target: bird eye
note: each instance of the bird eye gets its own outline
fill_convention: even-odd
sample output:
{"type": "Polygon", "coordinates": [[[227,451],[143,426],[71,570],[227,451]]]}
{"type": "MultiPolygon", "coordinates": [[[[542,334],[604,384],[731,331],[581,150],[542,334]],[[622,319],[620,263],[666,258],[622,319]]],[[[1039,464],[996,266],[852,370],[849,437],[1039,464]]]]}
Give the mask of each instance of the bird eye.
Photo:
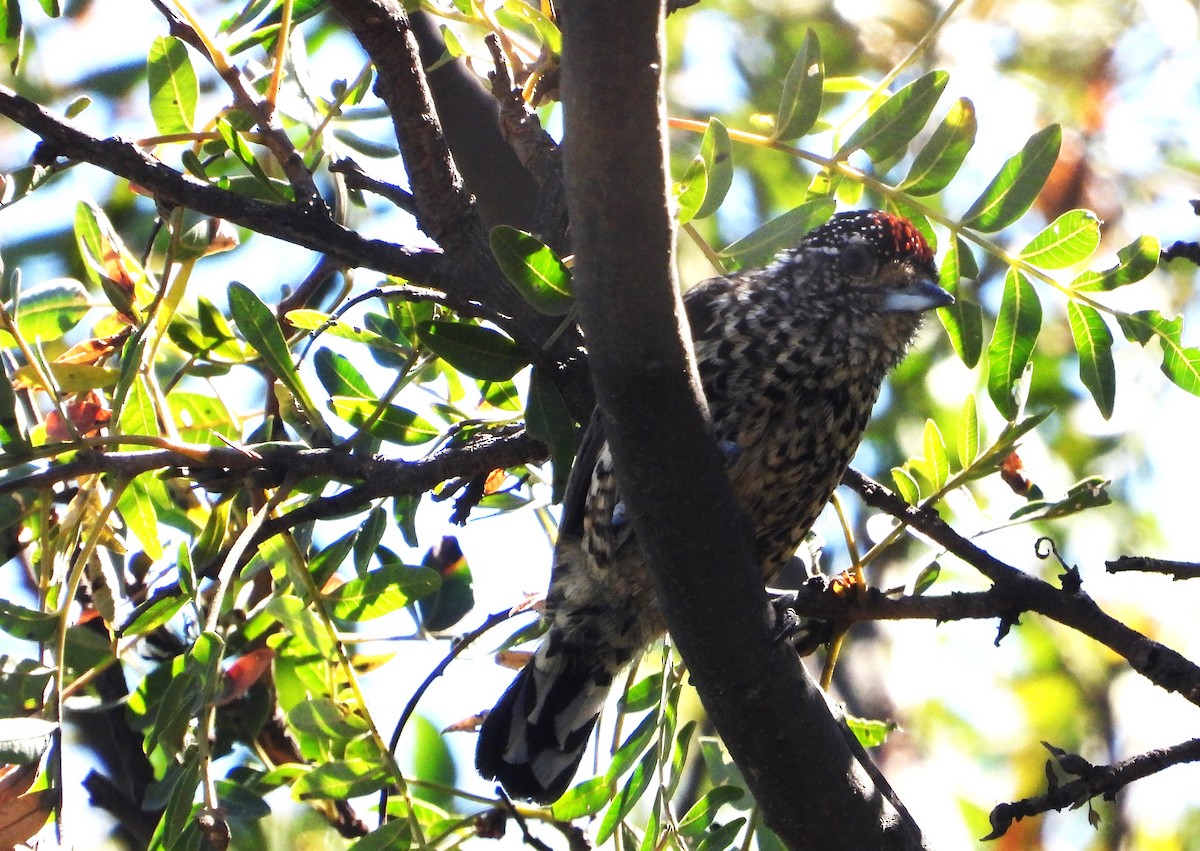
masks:
{"type": "Polygon", "coordinates": [[[853,239],[847,243],[840,254],[839,265],[842,272],[847,275],[854,278],[867,278],[876,271],[876,262],[875,253],[868,242],[860,238],[853,239]]]}

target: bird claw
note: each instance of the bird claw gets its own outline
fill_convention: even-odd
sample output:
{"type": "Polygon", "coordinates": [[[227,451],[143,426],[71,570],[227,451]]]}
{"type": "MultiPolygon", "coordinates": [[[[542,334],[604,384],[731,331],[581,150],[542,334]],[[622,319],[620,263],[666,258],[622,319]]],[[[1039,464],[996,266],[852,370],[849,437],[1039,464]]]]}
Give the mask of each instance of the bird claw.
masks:
{"type": "Polygon", "coordinates": [[[792,646],[799,656],[811,655],[819,647],[833,639],[833,623],[799,615],[793,607],[798,597],[796,591],[773,591],[769,589],[771,596],[770,602],[776,617],[772,638],[778,643],[786,643],[792,646]]]}

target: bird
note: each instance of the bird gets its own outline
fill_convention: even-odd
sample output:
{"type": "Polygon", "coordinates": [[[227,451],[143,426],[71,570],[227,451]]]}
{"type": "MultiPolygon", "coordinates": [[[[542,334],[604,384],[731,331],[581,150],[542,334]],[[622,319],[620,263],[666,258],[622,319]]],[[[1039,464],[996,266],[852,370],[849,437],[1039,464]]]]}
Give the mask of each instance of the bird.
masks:
{"type": "MultiPolygon", "coordinates": [[[[713,435],[725,457],[727,473],[753,536],[753,551],[765,582],[771,582],[797,550],[840,481],[859,444],[885,375],[902,359],[914,339],[924,312],[951,304],[954,298],[939,285],[933,250],[909,220],[880,210],[837,213],[763,268],[746,269],[697,284],[682,297],[701,384],[708,405],[713,435]]],[[[475,767],[485,778],[498,781],[509,796],[549,805],[569,787],[615,677],[650,643],[666,631],[641,550],[626,512],[598,416],[585,429],[566,489],[543,616],[549,626],[542,644],[480,725],[475,767]]]]}

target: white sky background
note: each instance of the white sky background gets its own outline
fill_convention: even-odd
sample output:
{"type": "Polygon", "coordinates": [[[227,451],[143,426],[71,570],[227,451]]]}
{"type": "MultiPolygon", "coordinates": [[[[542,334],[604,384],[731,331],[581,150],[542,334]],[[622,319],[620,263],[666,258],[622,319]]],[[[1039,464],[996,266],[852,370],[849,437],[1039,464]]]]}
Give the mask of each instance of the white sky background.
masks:
{"type": "MultiPolygon", "coordinates": [[[[1192,174],[1166,171],[1156,157],[1161,139],[1188,139],[1200,110],[1195,85],[1200,75],[1196,12],[1187,2],[1145,2],[1116,46],[1118,65],[1127,72],[1098,145],[1104,158],[1129,164],[1155,181],[1140,198],[1131,199],[1118,233],[1106,234],[1109,254],[1143,231],[1170,240],[1196,238],[1187,203],[1198,191],[1192,174]]],[[[1171,386],[1158,370],[1158,348],[1146,351],[1117,339],[1118,394],[1115,415],[1106,423],[1087,405],[1065,414],[1086,432],[1121,435],[1125,450],[1098,461],[1097,473],[1129,483],[1129,495],[1140,505],[1155,505],[1160,538],[1147,540],[1145,554],[1181,559],[1198,558],[1194,485],[1200,478],[1200,454],[1194,450],[1200,401],[1171,386]]],[[[993,650],[994,623],[933,626],[917,622],[885,627],[894,638],[888,685],[902,712],[916,712],[927,699],[943,699],[995,738],[998,753],[1021,743],[1020,708],[1005,688],[1005,679],[1024,665],[1015,641],[993,650]]],[[[937,115],[958,95],[974,96],[981,129],[968,162],[980,179],[959,178],[947,202],[952,210],[965,208],[1003,160],[1017,150],[1032,130],[1048,121],[1032,84],[997,70],[1007,45],[1005,29],[961,16],[943,33],[936,65],[952,72],[937,115]]],[[[1116,534],[1100,511],[1072,520],[1061,550],[1082,569],[1084,588],[1112,613],[1152,612],[1161,625],[1160,639],[1193,659],[1200,658],[1200,634],[1194,629],[1198,590],[1163,578],[1104,574],[1103,561],[1114,556],[1116,534]]],[[[477,598],[493,609],[518,601],[520,591],[544,590],[550,549],[531,511],[451,529],[446,522],[450,506],[425,504],[420,509],[420,530],[426,547],[447,532],[457,535],[472,567],[477,598]]],[[[982,807],[1008,799],[1011,781],[1002,765],[984,764],[949,751],[891,769],[889,778],[937,847],[966,847],[975,838],[965,834],[952,792],[960,789],[982,807]]],[[[47,58],[68,56],[103,67],[139,55],[166,26],[149,5],[122,0],[98,0],[86,26],[50,23],[28,2],[25,21],[40,33],[33,68],[53,80],[76,78],[79,67],[57,69],[47,58]]],[[[735,48],[714,2],[711,12],[691,15],[684,73],[672,84],[671,97],[718,112],[735,102],[728,53],[735,48]]],[[[1117,690],[1124,756],[1196,736],[1197,708],[1130,675],[1117,690]]],[[[313,262],[308,253],[259,237],[235,253],[199,264],[194,286],[219,302],[232,275],[253,286],[300,280],[313,262]],[[245,279],[254,268],[264,269],[262,282],[245,279]]],[[[492,663],[484,640],[432,687],[421,708],[440,727],[491,705],[512,677],[492,663]]],[[[88,166],[77,166],[58,186],[0,212],[0,247],[63,217],[62,206],[84,196],[103,197],[111,178],[88,166]]],[[[387,731],[415,686],[446,652],[445,643],[398,647],[405,660],[366,678],[377,722],[387,731]]],[[[1200,768],[1178,767],[1124,791],[1136,821],[1170,827],[1195,800],[1200,768]]],[[[99,98],[76,122],[96,134],[150,135],[148,112],[111,117],[99,98]]],[[[1072,480],[1034,437],[1021,454],[1049,495],[1066,490],[1072,480]]],[[[331,43],[310,68],[322,92],[333,79],[354,77],[361,59],[331,43]]],[[[1027,528],[982,542],[996,555],[1026,569],[1037,569],[1030,550],[1036,533],[1027,528]]],[[[931,382],[947,403],[958,404],[977,379],[954,361],[941,366],[931,382]]],[[[1079,812],[1054,817],[1054,848],[1076,849],[1088,841],[1090,830],[1079,812]]],[[[486,793],[491,787],[472,775],[473,736],[450,736],[465,788],[486,793]]],[[[415,241],[410,220],[392,213],[358,228],[373,236],[415,241]]],[[[32,137],[5,132],[0,138],[0,169],[12,169],[26,162],[32,137]]],[[[1142,305],[1170,305],[1173,290],[1160,272],[1127,296],[1142,305]]],[[[25,287],[60,273],[49,260],[23,269],[25,287]]],[[[722,212],[727,224],[755,225],[734,195],[722,212]]],[[[1185,315],[1185,343],[1200,340],[1196,299],[1185,315]]],[[[981,586],[968,572],[947,566],[958,585],[939,585],[939,591],[981,586]]],[[[399,164],[362,160],[372,174],[398,180],[399,164]]],[[[217,18],[209,3],[195,3],[196,11],[214,28],[217,18]]],[[[1063,311],[1058,299],[1046,297],[1047,324],[1063,311]]],[[[1003,4],[1005,23],[1020,19],[1020,3],[1003,4]]],[[[1017,246],[1039,226],[1031,220],[1012,242],[1017,246]]],[[[370,272],[358,278],[358,290],[376,283],[378,276],[370,272]]],[[[920,455],[920,434],[905,439],[911,454],[920,455]]],[[[826,522],[825,538],[836,541],[838,532],[826,522]]],[[[386,377],[370,376],[377,387],[386,386],[386,377]]],[[[1100,652],[1083,641],[1078,652],[1100,652]]],[[[925,334],[941,334],[934,321],[925,334]]],[[[994,436],[999,422],[985,423],[994,436]]]]}

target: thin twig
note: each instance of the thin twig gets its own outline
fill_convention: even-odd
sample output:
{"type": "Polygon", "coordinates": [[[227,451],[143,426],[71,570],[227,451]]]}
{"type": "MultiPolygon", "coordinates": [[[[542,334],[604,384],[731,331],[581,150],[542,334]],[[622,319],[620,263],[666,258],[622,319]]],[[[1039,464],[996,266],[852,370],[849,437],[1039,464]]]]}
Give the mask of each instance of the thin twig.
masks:
{"type": "Polygon", "coordinates": [[[989,818],[993,830],[984,840],[994,839],[1004,835],[1013,822],[1022,818],[1068,807],[1075,808],[1099,795],[1111,801],[1117,792],[1132,782],[1149,776],[1175,765],[1200,761],[1200,737],[1170,747],[1149,751],[1108,766],[1092,766],[1076,756],[1071,773],[1078,773],[1080,778],[1048,790],[1045,794],[995,806],[989,818]]]}
{"type": "Polygon", "coordinates": [[[921,533],[978,570],[995,584],[997,590],[1009,600],[1014,614],[1010,619],[1002,620],[1001,631],[1015,624],[1015,615],[1023,611],[1035,611],[1098,641],[1126,659],[1133,669],[1167,691],[1179,693],[1190,702],[1200,705],[1200,667],[1176,651],[1138,632],[1105,612],[1081,590],[1069,591],[1055,587],[996,558],[959,534],[932,510],[915,508],[881,485],[855,470],[848,470],[842,482],[859,493],[866,503],[889,514],[921,533]]]}
{"type": "Polygon", "coordinates": [[[1182,580],[1200,578],[1200,564],[1193,562],[1178,561],[1141,556],[1122,556],[1114,560],[1105,562],[1107,572],[1112,573],[1131,571],[1162,574],[1170,576],[1175,580],[1182,580]]]}
{"type": "MultiPolygon", "coordinates": [[[[489,630],[512,617],[515,612],[511,608],[489,615],[482,624],[453,643],[449,652],[435,667],[411,696],[398,721],[389,743],[389,749],[393,754],[398,746],[401,735],[422,697],[435,680],[443,674],[453,660],[469,647],[473,642],[489,630]]],[[[385,786],[380,792],[379,815],[381,827],[386,819],[387,805],[391,787],[385,786]]]]}

